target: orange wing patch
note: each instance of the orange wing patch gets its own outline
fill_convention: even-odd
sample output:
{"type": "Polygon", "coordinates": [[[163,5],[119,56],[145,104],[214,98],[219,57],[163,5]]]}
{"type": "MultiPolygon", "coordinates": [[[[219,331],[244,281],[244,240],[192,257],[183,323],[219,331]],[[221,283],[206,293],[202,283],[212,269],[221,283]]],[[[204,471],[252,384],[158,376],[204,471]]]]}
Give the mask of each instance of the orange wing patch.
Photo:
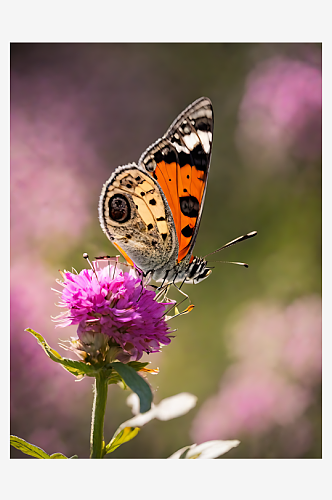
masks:
{"type": "Polygon", "coordinates": [[[118,244],[113,241],[112,242],[113,244],[122,255],[125,259],[128,264],[133,267],[135,267],[135,265],[133,261],[130,258],[118,244]]]}
{"type": "MultiPolygon", "coordinates": [[[[166,198],[170,208],[173,215],[174,222],[177,230],[180,223],[179,203],[177,190],[176,186],[177,186],[176,178],[177,180],[177,168],[178,166],[175,162],[171,163],[167,163],[163,161],[158,163],[153,176],[158,182],[166,198]]],[[[180,235],[177,233],[178,239],[180,235]]]]}
{"type": "Polygon", "coordinates": [[[165,195],[172,212],[178,240],[179,244],[178,262],[182,261],[188,253],[202,202],[206,180],[206,174],[202,171],[193,166],[187,164],[181,167],[177,162],[167,163],[163,161],[158,163],[153,175],[158,182],[165,195]]]}
{"type": "Polygon", "coordinates": [[[206,177],[205,173],[194,166],[188,164],[180,168],[179,169],[179,179],[178,190],[179,198],[183,203],[185,202],[184,198],[188,198],[187,204],[194,204],[193,208],[188,212],[191,212],[190,216],[186,215],[181,212],[181,226],[179,242],[179,249],[178,262],[180,262],[188,253],[202,202],[206,181],[206,177]]]}

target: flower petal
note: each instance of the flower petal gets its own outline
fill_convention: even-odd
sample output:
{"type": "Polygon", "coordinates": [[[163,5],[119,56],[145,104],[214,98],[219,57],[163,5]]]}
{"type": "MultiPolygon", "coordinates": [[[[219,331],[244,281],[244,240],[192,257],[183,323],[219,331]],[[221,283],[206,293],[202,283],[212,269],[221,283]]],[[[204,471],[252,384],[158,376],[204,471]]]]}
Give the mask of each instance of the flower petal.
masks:
{"type": "Polygon", "coordinates": [[[153,419],[156,418],[164,421],[179,417],[187,413],[196,405],[197,397],[189,393],[181,393],[163,400],[157,405],[152,405],[152,409],[143,414],[138,413],[139,404],[139,400],[137,395],[133,393],[127,399],[127,403],[132,409],[135,416],[121,425],[119,429],[126,427],[141,427],[153,419]]]}
{"type": "Polygon", "coordinates": [[[164,421],[179,417],[189,412],[193,408],[194,408],[197,402],[197,397],[189,393],[185,392],[164,399],[155,407],[157,411],[156,416],[157,419],[164,421]]]}
{"type": "Polygon", "coordinates": [[[208,441],[199,445],[194,444],[186,447],[182,448],[170,456],[169,459],[179,459],[184,453],[187,449],[187,453],[181,458],[194,459],[207,459],[216,458],[226,453],[231,449],[239,445],[240,441],[236,440],[223,441],[221,440],[214,440],[212,441],[208,441]]]}

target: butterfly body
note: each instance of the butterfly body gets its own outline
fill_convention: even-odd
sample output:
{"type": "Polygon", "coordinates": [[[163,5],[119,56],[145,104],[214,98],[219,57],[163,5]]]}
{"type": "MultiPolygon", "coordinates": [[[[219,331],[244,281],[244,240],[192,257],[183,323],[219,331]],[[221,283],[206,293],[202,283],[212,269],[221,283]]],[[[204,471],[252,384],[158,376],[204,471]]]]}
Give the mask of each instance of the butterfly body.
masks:
{"type": "Polygon", "coordinates": [[[137,267],[156,281],[166,283],[186,281],[196,283],[204,279],[212,272],[204,259],[192,256],[202,214],[211,156],[213,125],[213,113],[211,101],[203,96],[186,108],[172,124],[162,138],[153,143],[142,155],[137,164],[133,163],[118,167],[104,185],[99,202],[99,219],[104,232],[126,258],[134,262],[137,267]]]}

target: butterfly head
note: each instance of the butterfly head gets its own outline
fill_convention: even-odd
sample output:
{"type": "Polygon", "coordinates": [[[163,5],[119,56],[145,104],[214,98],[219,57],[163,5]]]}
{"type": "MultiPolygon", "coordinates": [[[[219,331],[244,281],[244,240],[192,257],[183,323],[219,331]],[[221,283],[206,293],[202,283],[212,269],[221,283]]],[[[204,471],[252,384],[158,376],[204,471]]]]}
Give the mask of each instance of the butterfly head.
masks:
{"type": "Polygon", "coordinates": [[[207,267],[207,262],[204,258],[200,257],[194,257],[192,261],[186,269],[185,272],[185,282],[191,283],[193,284],[197,284],[207,278],[212,272],[212,268],[207,267]]]}

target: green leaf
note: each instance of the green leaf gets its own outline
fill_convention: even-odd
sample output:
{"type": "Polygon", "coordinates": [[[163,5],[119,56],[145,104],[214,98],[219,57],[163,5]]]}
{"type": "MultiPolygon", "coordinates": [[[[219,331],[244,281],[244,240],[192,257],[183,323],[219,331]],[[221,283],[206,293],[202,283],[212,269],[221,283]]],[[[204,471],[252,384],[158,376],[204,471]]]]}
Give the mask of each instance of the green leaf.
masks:
{"type": "Polygon", "coordinates": [[[11,435],[10,438],[10,445],[21,451],[25,454],[41,459],[49,459],[50,457],[45,451],[38,447],[27,442],[21,438],[17,437],[18,436],[11,435]]]}
{"type": "Polygon", "coordinates": [[[42,335],[36,332],[30,328],[25,329],[33,335],[49,357],[54,361],[61,364],[65,369],[77,377],[81,377],[85,375],[93,377],[96,375],[96,368],[81,361],[77,361],[65,358],[64,358],[56,351],[50,347],[42,336],[42,335]]]}
{"type": "Polygon", "coordinates": [[[146,367],[149,363],[150,362],[144,362],[132,361],[126,364],[129,366],[130,366],[136,370],[134,371],[138,371],[141,370],[141,369],[146,367]]]}
{"type": "MultiPolygon", "coordinates": [[[[51,455],[47,454],[45,451],[38,447],[29,443],[23,439],[13,435],[10,435],[10,444],[17,449],[28,455],[32,456],[39,459],[69,459],[61,453],[55,453],[51,455]]],[[[79,458],[75,455],[69,458],[79,458]]]]}
{"type": "Polygon", "coordinates": [[[71,373],[76,376],[82,376],[86,375],[91,377],[95,377],[96,373],[96,368],[81,361],[72,360],[67,358],[62,358],[62,361],[58,361],[65,369],[71,373]]]}
{"type": "Polygon", "coordinates": [[[67,457],[61,453],[55,453],[53,454],[48,458],[53,459],[65,459],[69,458],[67,457]]]}
{"type": "Polygon", "coordinates": [[[121,382],[125,383],[124,382],[122,378],[118,373],[113,370],[108,379],[108,384],[119,384],[117,383],[121,382]]]}
{"type": "Polygon", "coordinates": [[[140,413],[144,413],[150,410],[153,397],[151,390],[147,382],[137,373],[133,367],[129,366],[120,362],[115,362],[111,364],[114,369],[124,380],[125,384],[129,386],[131,390],[137,394],[140,400],[140,413]]]}
{"type": "Polygon", "coordinates": [[[126,442],[130,441],[132,439],[137,435],[141,428],[137,427],[125,427],[125,428],[121,430],[118,434],[115,434],[111,441],[108,444],[105,448],[105,450],[104,454],[107,454],[115,451],[118,447],[126,442]]]}
{"type": "MultiPolygon", "coordinates": [[[[124,390],[125,389],[127,388],[126,384],[124,380],[113,368],[113,365],[114,364],[110,363],[105,366],[105,369],[110,369],[108,379],[108,384],[118,384],[120,381],[123,385],[124,390]]],[[[127,364],[127,366],[131,366],[136,372],[146,367],[149,363],[150,362],[144,362],[132,361],[127,364]]]]}

